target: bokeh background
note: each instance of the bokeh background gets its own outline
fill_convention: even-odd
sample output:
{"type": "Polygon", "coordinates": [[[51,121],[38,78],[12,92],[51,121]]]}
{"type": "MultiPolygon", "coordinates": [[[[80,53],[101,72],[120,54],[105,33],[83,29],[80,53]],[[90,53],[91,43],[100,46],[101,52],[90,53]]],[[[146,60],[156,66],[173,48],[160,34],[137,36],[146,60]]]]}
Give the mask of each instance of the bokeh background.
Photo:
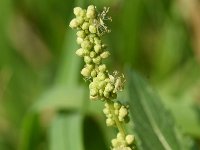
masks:
{"type": "Polygon", "coordinates": [[[108,43],[111,52],[111,56],[107,63],[111,69],[124,70],[127,66],[142,74],[156,90],[162,99],[164,104],[171,112],[176,121],[177,125],[183,133],[191,138],[197,146],[200,145],[200,1],[196,0],[80,0],[0,0],[0,150],[62,150],[66,149],[64,145],[71,145],[72,149],[79,150],[79,148],[73,148],[73,142],[71,135],[78,135],[82,128],[84,131],[81,136],[84,140],[84,146],[88,150],[106,149],[110,143],[105,141],[114,134],[105,127],[104,119],[101,113],[102,103],[90,104],[87,86],[79,73],[83,63],[76,57],[74,53],[77,48],[75,40],[75,32],[70,29],[68,25],[73,16],[73,7],[79,5],[86,7],[89,4],[95,4],[100,11],[104,6],[110,7],[110,14],[113,20],[109,25],[112,31],[111,34],[105,36],[104,40],[108,43]],[[84,120],[84,125],[80,126],[80,118],[73,112],[78,112],[87,116],[84,120]],[[77,126],[78,130],[72,131],[77,126]],[[64,129],[68,126],[70,130],[64,129]],[[67,115],[72,113],[72,117],[67,115]]]}

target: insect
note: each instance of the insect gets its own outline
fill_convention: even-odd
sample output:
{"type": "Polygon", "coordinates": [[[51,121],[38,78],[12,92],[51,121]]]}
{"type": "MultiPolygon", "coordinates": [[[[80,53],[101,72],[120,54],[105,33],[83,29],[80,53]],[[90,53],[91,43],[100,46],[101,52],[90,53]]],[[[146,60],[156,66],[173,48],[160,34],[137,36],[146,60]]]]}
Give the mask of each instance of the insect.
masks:
{"type": "Polygon", "coordinates": [[[107,21],[112,21],[111,17],[108,17],[107,14],[108,13],[110,8],[108,7],[104,7],[103,11],[100,13],[99,12],[97,18],[94,22],[97,27],[97,31],[99,35],[103,35],[103,34],[111,32],[110,28],[109,30],[108,28],[105,24],[104,22],[107,21]]]}

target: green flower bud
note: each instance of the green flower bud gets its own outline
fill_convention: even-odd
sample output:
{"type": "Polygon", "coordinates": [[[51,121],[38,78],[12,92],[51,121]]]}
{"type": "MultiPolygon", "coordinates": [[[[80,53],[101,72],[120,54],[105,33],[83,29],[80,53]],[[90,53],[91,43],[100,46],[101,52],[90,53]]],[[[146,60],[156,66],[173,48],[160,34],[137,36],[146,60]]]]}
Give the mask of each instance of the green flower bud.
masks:
{"type": "Polygon", "coordinates": [[[101,88],[99,91],[99,94],[102,98],[103,94],[103,90],[101,88]]]}
{"type": "Polygon", "coordinates": [[[104,114],[106,115],[110,114],[110,110],[108,108],[104,108],[103,111],[104,114]]]}
{"type": "Polygon", "coordinates": [[[90,91],[90,95],[92,96],[96,96],[98,94],[98,90],[94,88],[93,87],[90,91]]]}
{"type": "Polygon", "coordinates": [[[89,27],[89,31],[92,33],[96,33],[97,30],[95,26],[94,25],[90,25],[89,27]]]}
{"type": "Polygon", "coordinates": [[[74,19],[72,19],[69,25],[71,28],[76,29],[79,25],[79,24],[76,19],[75,17],[74,19]]]}
{"type": "Polygon", "coordinates": [[[81,74],[85,77],[89,77],[90,75],[91,70],[88,69],[88,68],[84,68],[81,70],[81,74]]]}
{"type": "Polygon", "coordinates": [[[91,75],[92,77],[96,77],[97,73],[95,70],[92,70],[91,75]]]}
{"type": "Polygon", "coordinates": [[[99,84],[99,89],[104,89],[105,85],[106,87],[106,83],[103,79],[103,81],[100,81],[99,84]]]}
{"type": "Polygon", "coordinates": [[[101,54],[100,56],[102,56],[100,57],[104,59],[108,57],[110,54],[108,51],[106,51],[102,53],[101,54]]]}
{"type": "Polygon", "coordinates": [[[106,66],[107,65],[103,64],[98,67],[98,68],[100,72],[105,72],[106,70],[106,66]]]}
{"type": "Polygon", "coordinates": [[[82,29],[80,32],[79,30],[76,34],[77,36],[81,38],[85,38],[86,35],[84,31],[82,29]]]}
{"type": "Polygon", "coordinates": [[[81,47],[84,49],[90,50],[92,46],[92,45],[88,40],[84,40],[81,44],[81,47]]]}
{"type": "Polygon", "coordinates": [[[124,106],[120,106],[122,107],[119,109],[119,120],[122,121],[123,121],[123,119],[128,113],[127,107],[126,109],[124,106]]]}
{"type": "Polygon", "coordinates": [[[80,27],[84,30],[88,30],[89,28],[89,23],[88,22],[84,22],[82,26],[80,27]]]}
{"type": "Polygon", "coordinates": [[[97,76],[97,78],[101,81],[105,80],[106,76],[104,73],[100,72],[99,72],[97,76]]]}
{"type": "Polygon", "coordinates": [[[85,20],[81,17],[77,17],[76,19],[79,25],[82,25],[84,21],[85,20]]]}
{"type": "Polygon", "coordinates": [[[106,125],[109,126],[113,126],[115,123],[111,118],[107,118],[106,121],[106,125]]]}
{"type": "Polygon", "coordinates": [[[95,37],[94,40],[95,44],[101,44],[101,40],[97,37],[95,37]]]}
{"type": "Polygon", "coordinates": [[[83,56],[83,49],[81,48],[79,48],[76,52],[77,55],[81,57],[83,56]]]}
{"type": "Polygon", "coordinates": [[[90,53],[91,52],[87,49],[83,49],[83,54],[85,55],[89,55],[90,53]]]}
{"type": "Polygon", "coordinates": [[[114,108],[116,109],[120,109],[121,105],[120,103],[116,102],[114,104],[114,108]]]}
{"type": "Polygon", "coordinates": [[[73,10],[73,11],[76,16],[80,16],[81,12],[83,11],[82,8],[79,7],[75,7],[73,10]]]}
{"type": "Polygon", "coordinates": [[[125,139],[128,145],[131,145],[132,144],[134,140],[134,136],[132,135],[127,135],[125,139]]]}
{"type": "Polygon", "coordinates": [[[103,94],[106,98],[109,98],[110,97],[110,93],[106,91],[104,91],[103,94]]]}
{"type": "Polygon", "coordinates": [[[114,88],[114,86],[109,83],[108,83],[105,88],[106,93],[107,92],[111,92],[114,88]]]}
{"type": "Polygon", "coordinates": [[[91,6],[88,6],[86,15],[87,17],[88,18],[92,18],[90,19],[95,18],[95,7],[93,5],[89,5],[91,6]]]}
{"type": "Polygon", "coordinates": [[[100,64],[101,62],[101,57],[99,56],[95,57],[97,58],[93,58],[93,62],[96,64],[100,64]]]}
{"type": "Polygon", "coordinates": [[[96,53],[93,51],[90,52],[90,57],[93,58],[96,56],[96,53]]]}
{"type": "Polygon", "coordinates": [[[94,47],[94,51],[97,53],[99,53],[101,50],[101,45],[100,44],[96,44],[94,47]]]}
{"type": "Polygon", "coordinates": [[[83,41],[83,39],[79,37],[78,36],[76,41],[78,45],[79,44],[80,45],[83,41]]]}
{"type": "Polygon", "coordinates": [[[92,62],[92,59],[88,56],[84,56],[84,61],[87,65],[88,64],[92,62]]]}

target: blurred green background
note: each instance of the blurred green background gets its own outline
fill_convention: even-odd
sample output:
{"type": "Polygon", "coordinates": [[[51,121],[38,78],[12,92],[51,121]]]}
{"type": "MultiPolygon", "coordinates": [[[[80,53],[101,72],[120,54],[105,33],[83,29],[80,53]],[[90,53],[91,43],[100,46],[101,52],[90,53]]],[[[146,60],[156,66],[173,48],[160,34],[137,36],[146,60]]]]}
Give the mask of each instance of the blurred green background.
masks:
{"type": "Polygon", "coordinates": [[[77,47],[75,40],[75,32],[70,29],[68,25],[73,16],[73,7],[78,5],[86,7],[89,4],[95,4],[100,10],[105,6],[110,7],[110,14],[113,20],[109,25],[112,30],[111,34],[105,36],[104,40],[108,44],[112,55],[108,61],[108,66],[112,69],[124,70],[128,66],[141,74],[147,80],[160,96],[164,105],[171,113],[177,125],[183,134],[191,138],[197,146],[200,145],[200,2],[196,0],[103,0],[59,0],[0,0],[0,150],[77,150],[85,148],[87,150],[101,150],[109,148],[109,141],[115,133],[105,126],[104,117],[101,110],[104,104],[89,101],[87,85],[84,81],[79,73],[83,64],[80,59],[75,56],[75,51],[77,47]]]}

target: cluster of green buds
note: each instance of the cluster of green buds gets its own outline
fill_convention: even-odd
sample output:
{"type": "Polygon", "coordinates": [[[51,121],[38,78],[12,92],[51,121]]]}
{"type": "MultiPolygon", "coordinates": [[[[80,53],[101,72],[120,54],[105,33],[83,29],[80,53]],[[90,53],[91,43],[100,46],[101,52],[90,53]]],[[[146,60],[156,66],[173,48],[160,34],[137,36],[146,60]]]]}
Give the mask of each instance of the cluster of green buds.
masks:
{"type": "Polygon", "coordinates": [[[112,140],[112,144],[113,148],[112,150],[132,150],[131,145],[133,145],[134,140],[134,136],[132,135],[126,135],[125,137],[120,133],[118,133],[116,138],[112,140]]]}
{"type": "Polygon", "coordinates": [[[125,123],[129,121],[128,108],[128,106],[123,106],[125,105],[120,104],[120,102],[114,102],[114,104],[112,106],[107,103],[105,103],[105,109],[104,107],[103,112],[106,116],[107,117],[106,122],[107,126],[116,126],[115,118],[113,117],[117,117],[120,123],[125,123]]]}
{"type": "MultiPolygon", "coordinates": [[[[69,25],[72,29],[78,30],[76,34],[77,36],[77,43],[81,47],[75,52],[78,56],[82,57],[85,63],[84,67],[81,72],[85,79],[90,81],[89,87],[90,91],[90,99],[95,100],[101,100],[106,102],[105,107],[103,111],[107,118],[106,121],[107,126],[116,126],[119,130],[119,128],[123,128],[122,124],[127,122],[128,118],[128,106],[124,106],[118,102],[113,102],[117,97],[117,93],[123,90],[124,86],[125,80],[124,76],[115,71],[111,75],[107,68],[106,64],[104,64],[102,60],[106,59],[110,54],[106,46],[102,43],[101,36],[110,31],[105,24],[105,20],[112,20],[107,15],[109,9],[105,8],[101,13],[98,13],[96,7],[90,4],[87,9],[83,9],[79,7],[74,7],[74,13],[76,17],[72,19],[69,25]]],[[[132,149],[131,145],[134,139],[133,136],[129,135],[126,136],[125,132],[121,130],[116,139],[113,139],[112,142],[113,150],[121,150],[124,148],[123,150],[128,150],[132,149]],[[118,136],[122,133],[122,137],[118,136]]]]}

